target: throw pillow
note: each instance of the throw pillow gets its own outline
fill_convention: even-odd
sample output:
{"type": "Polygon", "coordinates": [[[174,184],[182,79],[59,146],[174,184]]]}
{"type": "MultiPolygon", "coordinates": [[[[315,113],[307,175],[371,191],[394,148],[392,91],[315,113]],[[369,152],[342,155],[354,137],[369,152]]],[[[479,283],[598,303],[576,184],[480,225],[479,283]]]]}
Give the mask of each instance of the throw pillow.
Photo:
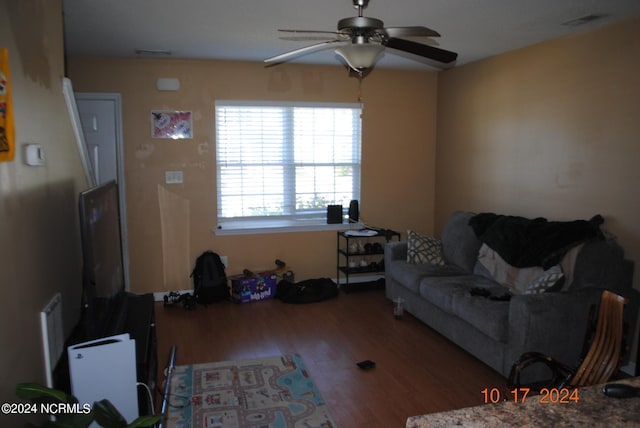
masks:
{"type": "Polygon", "coordinates": [[[559,265],[555,265],[544,272],[530,283],[524,293],[525,294],[540,294],[549,291],[554,291],[561,288],[564,281],[564,275],[560,266],[559,265]]]}
{"type": "Polygon", "coordinates": [[[445,265],[446,263],[443,258],[442,253],[442,245],[441,241],[435,238],[420,235],[412,230],[408,230],[407,255],[407,262],[413,264],[420,264],[445,265]]]}

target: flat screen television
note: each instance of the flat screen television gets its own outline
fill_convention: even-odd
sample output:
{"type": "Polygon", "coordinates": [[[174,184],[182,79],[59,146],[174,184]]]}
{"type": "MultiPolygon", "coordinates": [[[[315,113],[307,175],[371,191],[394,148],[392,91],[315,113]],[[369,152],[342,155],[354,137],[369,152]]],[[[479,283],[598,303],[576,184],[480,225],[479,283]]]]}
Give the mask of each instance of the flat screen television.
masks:
{"type": "Polygon", "coordinates": [[[126,309],[124,305],[126,301],[121,236],[118,188],[116,181],[110,181],[81,192],[79,196],[79,209],[83,257],[83,273],[82,318],[81,323],[84,339],[89,340],[120,333],[126,318],[126,309]]]}

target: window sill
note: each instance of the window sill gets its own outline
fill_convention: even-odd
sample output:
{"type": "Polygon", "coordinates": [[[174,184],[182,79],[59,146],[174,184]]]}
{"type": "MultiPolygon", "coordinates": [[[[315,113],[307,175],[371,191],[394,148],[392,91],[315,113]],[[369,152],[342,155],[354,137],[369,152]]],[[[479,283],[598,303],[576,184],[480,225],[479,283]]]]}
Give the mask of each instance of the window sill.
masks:
{"type": "Polygon", "coordinates": [[[272,234],[300,232],[335,231],[355,229],[356,230],[364,228],[364,224],[359,222],[352,223],[329,224],[318,222],[304,222],[292,220],[274,220],[272,221],[250,222],[244,222],[240,221],[234,222],[227,222],[212,231],[216,236],[246,235],[261,234],[272,234]]]}

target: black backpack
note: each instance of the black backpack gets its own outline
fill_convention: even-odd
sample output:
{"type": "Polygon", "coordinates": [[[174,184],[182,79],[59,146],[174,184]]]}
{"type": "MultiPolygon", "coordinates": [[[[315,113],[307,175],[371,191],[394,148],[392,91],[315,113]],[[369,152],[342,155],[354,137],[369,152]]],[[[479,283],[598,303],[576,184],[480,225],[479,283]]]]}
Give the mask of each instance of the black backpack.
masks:
{"type": "Polygon", "coordinates": [[[226,299],[229,297],[229,292],[225,270],[225,267],[221,260],[219,255],[211,251],[206,251],[196,259],[195,266],[191,274],[194,284],[194,296],[197,303],[206,304],[226,299]]]}

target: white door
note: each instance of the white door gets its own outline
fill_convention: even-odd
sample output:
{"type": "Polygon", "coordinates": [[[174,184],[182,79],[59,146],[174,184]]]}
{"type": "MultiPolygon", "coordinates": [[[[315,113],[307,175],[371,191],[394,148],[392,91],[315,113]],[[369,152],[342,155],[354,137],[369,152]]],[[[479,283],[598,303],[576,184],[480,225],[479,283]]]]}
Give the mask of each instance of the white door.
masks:
{"type": "Polygon", "coordinates": [[[125,289],[130,291],[129,272],[129,263],[127,233],[125,188],[123,154],[121,100],[120,94],[114,93],[76,93],[75,98],[89,158],[95,175],[97,184],[101,184],[111,180],[116,180],[118,184],[120,203],[121,233],[122,237],[125,289]]]}
{"type": "Polygon", "coordinates": [[[102,184],[111,180],[118,180],[116,124],[116,111],[115,100],[83,98],[84,94],[75,94],[81,123],[85,138],[88,153],[96,179],[97,184],[102,184]]]}

